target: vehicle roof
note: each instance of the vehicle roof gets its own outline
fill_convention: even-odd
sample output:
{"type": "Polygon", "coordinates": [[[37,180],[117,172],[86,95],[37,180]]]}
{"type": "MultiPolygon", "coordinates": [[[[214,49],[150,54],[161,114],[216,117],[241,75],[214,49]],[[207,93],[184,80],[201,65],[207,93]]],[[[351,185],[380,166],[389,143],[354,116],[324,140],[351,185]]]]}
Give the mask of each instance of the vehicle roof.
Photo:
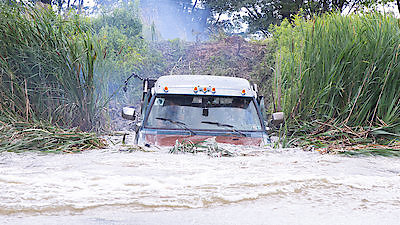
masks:
{"type": "Polygon", "coordinates": [[[154,88],[154,92],[160,94],[180,94],[203,95],[212,95],[233,96],[237,96],[252,97],[256,96],[256,92],[253,89],[248,80],[242,78],[221,76],[201,75],[170,75],[168,76],[162,76],[156,81],[154,88]],[[206,92],[202,92],[203,88],[207,88],[209,90],[206,92]],[[215,93],[211,92],[212,88],[215,88],[215,93]],[[194,91],[194,87],[198,88],[197,92],[194,91]],[[166,92],[164,89],[166,86],[168,89],[166,92]],[[245,90],[245,94],[242,94],[242,90],[245,90]]]}

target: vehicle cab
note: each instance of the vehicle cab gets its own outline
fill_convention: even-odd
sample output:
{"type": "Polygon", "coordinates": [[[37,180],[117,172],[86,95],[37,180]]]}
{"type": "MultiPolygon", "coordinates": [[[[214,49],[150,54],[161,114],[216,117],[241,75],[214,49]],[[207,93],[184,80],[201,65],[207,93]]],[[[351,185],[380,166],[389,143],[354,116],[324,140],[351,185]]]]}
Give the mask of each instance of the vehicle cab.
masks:
{"type": "Polygon", "coordinates": [[[157,79],[143,79],[143,93],[140,113],[128,108],[123,108],[123,117],[137,122],[135,143],[141,145],[173,146],[177,141],[190,140],[196,143],[213,137],[217,143],[224,143],[238,145],[253,145],[258,146],[268,144],[270,140],[267,134],[262,113],[264,109],[262,96],[257,96],[257,86],[249,83],[246,79],[231,77],[200,75],[172,75],[161,77],[157,79]],[[136,114],[140,114],[138,119],[136,114]]]}

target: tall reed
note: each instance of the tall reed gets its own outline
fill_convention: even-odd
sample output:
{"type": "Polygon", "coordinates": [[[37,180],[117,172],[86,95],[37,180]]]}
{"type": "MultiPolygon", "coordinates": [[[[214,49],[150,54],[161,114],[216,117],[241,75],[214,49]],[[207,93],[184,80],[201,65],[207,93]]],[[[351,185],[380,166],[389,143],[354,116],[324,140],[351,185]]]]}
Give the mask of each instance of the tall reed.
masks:
{"type": "Polygon", "coordinates": [[[92,130],[99,116],[99,109],[95,100],[94,85],[94,67],[98,56],[101,51],[98,42],[92,35],[89,27],[83,18],[73,12],[63,16],[58,15],[45,6],[8,5],[0,3],[0,65],[0,105],[1,113],[17,120],[31,121],[36,120],[46,121],[62,127],[78,127],[84,130],[92,130]]]}
{"type": "Polygon", "coordinates": [[[369,134],[396,137],[400,137],[400,32],[398,20],[392,16],[375,13],[355,14],[347,16],[343,16],[338,13],[324,15],[307,20],[297,16],[293,25],[284,22],[281,27],[274,27],[275,39],[279,47],[277,54],[282,58],[280,82],[282,89],[282,106],[288,117],[288,122],[295,131],[315,131],[317,127],[321,128],[321,123],[333,128],[352,128],[359,130],[369,130],[369,134]]]}

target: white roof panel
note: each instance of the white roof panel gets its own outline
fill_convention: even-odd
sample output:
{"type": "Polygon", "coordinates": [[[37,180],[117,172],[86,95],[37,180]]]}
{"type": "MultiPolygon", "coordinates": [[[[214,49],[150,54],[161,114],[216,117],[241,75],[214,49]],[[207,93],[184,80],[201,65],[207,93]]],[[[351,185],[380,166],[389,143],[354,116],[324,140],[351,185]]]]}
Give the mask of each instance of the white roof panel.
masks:
{"type": "Polygon", "coordinates": [[[243,96],[252,97],[256,95],[249,82],[245,79],[241,78],[220,76],[202,75],[171,75],[159,77],[155,85],[155,93],[172,94],[181,94],[204,95],[213,95],[236,96],[243,96]],[[207,88],[209,90],[206,92],[202,92],[203,88],[207,88]],[[198,88],[197,94],[194,90],[194,86],[198,88]],[[212,93],[212,88],[215,88],[215,93],[212,93]],[[245,94],[242,94],[242,90],[245,90],[245,94]],[[165,91],[165,87],[167,87],[168,91],[165,91]]]}

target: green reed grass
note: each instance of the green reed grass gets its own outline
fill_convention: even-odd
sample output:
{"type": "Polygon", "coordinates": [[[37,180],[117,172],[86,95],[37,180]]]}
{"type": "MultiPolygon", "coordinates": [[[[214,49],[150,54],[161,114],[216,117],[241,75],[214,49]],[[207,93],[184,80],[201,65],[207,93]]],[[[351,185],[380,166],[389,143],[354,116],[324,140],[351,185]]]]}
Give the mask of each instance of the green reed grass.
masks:
{"type": "Polygon", "coordinates": [[[92,130],[99,119],[99,108],[95,99],[94,88],[94,66],[100,51],[100,47],[83,18],[72,12],[62,16],[56,14],[44,6],[38,6],[8,5],[0,2],[0,62],[0,109],[3,114],[30,122],[34,120],[42,120],[63,127],[78,127],[82,130],[92,130]]]}
{"type": "Polygon", "coordinates": [[[282,87],[282,107],[287,115],[287,121],[290,126],[290,132],[309,134],[316,134],[325,132],[329,130],[338,130],[350,128],[352,137],[357,137],[358,133],[366,132],[365,138],[383,137],[388,138],[399,138],[400,131],[400,32],[398,19],[391,16],[378,13],[355,14],[347,16],[343,16],[338,13],[333,13],[307,20],[296,16],[293,26],[285,22],[279,27],[274,27],[275,39],[279,47],[277,54],[281,61],[275,83],[282,87]]]}

